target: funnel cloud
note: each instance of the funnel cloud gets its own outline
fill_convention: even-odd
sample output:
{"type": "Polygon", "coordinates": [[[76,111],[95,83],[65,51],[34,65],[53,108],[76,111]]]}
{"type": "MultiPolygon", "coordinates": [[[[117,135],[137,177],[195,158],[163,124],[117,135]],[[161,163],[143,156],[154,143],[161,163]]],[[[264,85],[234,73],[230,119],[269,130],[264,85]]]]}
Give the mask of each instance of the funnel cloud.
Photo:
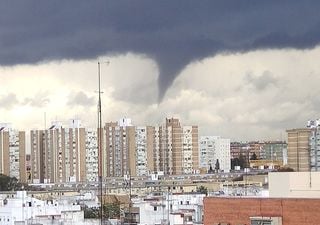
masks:
{"type": "Polygon", "coordinates": [[[159,100],[161,100],[169,87],[185,66],[192,62],[221,53],[242,52],[258,49],[279,49],[288,48],[303,49],[316,47],[320,40],[320,18],[319,13],[320,1],[304,1],[296,0],[278,1],[274,0],[262,1],[213,1],[209,0],[199,1],[150,1],[146,0],[138,1],[80,1],[76,0],[62,1],[0,1],[0,65],[9,66],[20,64],[34,64],[45,61],[69,59],[71,60],[90,59],[105,55],[123,54],[128,52],[144,54],[156,61],[159,68],[159,100]]]}

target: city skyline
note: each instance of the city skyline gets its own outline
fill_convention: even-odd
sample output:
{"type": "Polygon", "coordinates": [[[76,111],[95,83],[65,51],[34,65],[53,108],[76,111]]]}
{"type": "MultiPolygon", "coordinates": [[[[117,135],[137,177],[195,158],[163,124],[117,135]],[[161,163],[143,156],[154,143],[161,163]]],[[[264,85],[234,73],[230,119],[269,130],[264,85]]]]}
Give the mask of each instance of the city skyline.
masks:
{"type": "Polygon", "coordinates": [[[1,79],[0,102],[0,122],[9,122],[21,130],[40,129],[45,127],[44,113],[47,121],[66,120],[73,118],[80,119],[89,127],[96,127],[97,117],[97,63],[108,60],[110,64],[101,63],[102,91],[102,113],[104,122],[115,121],[122,117],[132,118],[135,124],[160,124],[165,117],[176,117],[188,124],[195,124],[199,126],[200,135],[217,135],[234,140],[285,140],[285,129],[304,127],[307,120],[319,117],[319,91],[317,85],[320,80],[320,66],[316,64],[320,54],[318,25],[320,21],[317,8],[319,4],[316,0],[309,4],[298,1],[285,1],[280,3],[273,1],[256,4],[247,1],[239,2],[214,2],[206,1],[196,4],[188,1],[183,4],[176,2],[151,4],[145,1],[133,5],[126,1],[120,3],[112,2],[108,4],[99,1],[94,3],[18,3],[0,3],[1,17],[0,40],[2,48],[0,55],[0,75],[1,79]]]}

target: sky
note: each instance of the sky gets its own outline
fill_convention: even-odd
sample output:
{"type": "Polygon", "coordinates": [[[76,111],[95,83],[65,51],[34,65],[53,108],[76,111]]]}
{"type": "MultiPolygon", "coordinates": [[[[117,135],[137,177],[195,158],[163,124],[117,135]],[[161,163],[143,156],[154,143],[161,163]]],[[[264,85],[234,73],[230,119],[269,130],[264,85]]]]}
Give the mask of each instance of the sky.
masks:
{"type": "Polygon", "coordinates": [[[97,127],[98,62],[101,62],[102,114],[104,122],[115,121],[123,117],[131,118],[135,125],[161,125],[167,116],[181,119],[182,125],[198,125],[200,135],[215,135],[234,140],[284,140],[286,129],[305,127],[307,120],[319,118],[320,100],[320,66],[318,62],[320,55],[320,1],[283,1],[237,1],[193,1],[189,0],[181,1],[123,1],[81,1],[77,0],[63,1],[0,1],[0,122],[9,122],[19,130],[42,129],[55,120],[64,121],[75,118],[81,120],[85,127],[97,127]]]}

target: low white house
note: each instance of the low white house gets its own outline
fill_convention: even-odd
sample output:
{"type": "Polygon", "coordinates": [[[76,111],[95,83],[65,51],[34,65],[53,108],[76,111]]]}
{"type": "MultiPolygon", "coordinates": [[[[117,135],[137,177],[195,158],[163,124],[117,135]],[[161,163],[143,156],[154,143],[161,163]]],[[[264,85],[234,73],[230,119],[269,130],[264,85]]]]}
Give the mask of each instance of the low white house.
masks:
{"type": "Polygon", "coordinates": [[[139,207],[140,215],[140,224],[147,225],[162,224],[166,223],[170,220],[170,225],[181,224],[195,224],[193,223],[202,224],[203,206],[203,200],[204,194],[193,193],[187,194],[168,194],[168,193],[161,196],[150,196],[143,199],[138,200],[134,202],[134,207],[139,207]]]}
{"type": "Polygon", "coordinates": [[[44,201],[34,198],[28,197],[26,191],[19,191],[16,195],[6,194],[2,194],[0,197],[0,225],[28,224],[37,223],[41,223],[41,221],[53,221],[66,222],[71,221],[75,222],[84,220],[84,214],[79,205],[72,203],[71,204],[67,201],[48,200],[44,201]]]}

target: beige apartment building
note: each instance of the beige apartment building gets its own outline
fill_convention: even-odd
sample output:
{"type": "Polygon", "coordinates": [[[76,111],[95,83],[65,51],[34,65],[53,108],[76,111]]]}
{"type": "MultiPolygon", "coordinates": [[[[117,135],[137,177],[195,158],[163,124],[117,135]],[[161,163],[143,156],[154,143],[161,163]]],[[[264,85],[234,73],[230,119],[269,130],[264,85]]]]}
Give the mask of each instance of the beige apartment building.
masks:
{"type": "Polygon", "coordinates": [[[47,130],[32,130],[30,134],[31,142],[31,175],[33,183],[50,183],[73,182],[77,182],[86,181],[86,135],[85,128],[80,127],[79,124],[64,128],[60,122],[56,122],[47,130]]]}
{"type": "Polygon", "coordinates": [[[288,166],[295,170],[293,171],[299,172],[310,171],[310,153],[309,140],[311,132],[311,129],[307,128],[298,128],[300,129],[295,129],[287,130],[288,140],[288,166]]]}
{"type": "Polygon", "coordinates": [[[181,126],[179,119],[173,118],[166,118],[166,122],[163,126],[155,127],[154,130],[154,150],[153,154],[154,158],[154,172],[158,172],[161,171],[165,174],[174,175],[185,174],[189,174],[194,173],[199,170],[198,135],[198,126],[181,126]]]}
{"type": "Polygon", "coordinates": [[[25,140],[25,131],[18,131],[11,128],[11,124],[0,124],[0,173],[11,177],[15,177],[22,182],[26,182],[27,178],[26,167],[26,163],[25,140]]]}
{"type": "Polygon", "coordinates": [[[178,119],[171,118],[166,120],[165,124],[161,126],[133,126],[130,119],[123,119],[116,122],[112,122],[106,123],[104,128],[103,153],[103,176],[114,177],[119,177],[127,175],[136,176],[145,176],[152,173],[161,172],[172,175],[185,174],[190,174],[199,170],[198,143],[198,126],[181,126],[178,119]]]}
{"type": "Polygon", "coordinates": [[[136,173],[136,168],[135,145],[135,127],[128,124],[121,126],[116,122],[110,122],[105,124],[104,131],[103,152],[103,176],[112,177],[122,177],[130,174],[134,176],[136,173]]]}
{"type": "Polygon", "coordinates": [[[198,126],[181,126],[179,119],[166,119],[165,124],[160,126],[133,126],[130,119],[123,119],[116,122],[107,122],[101,131],[102,137],[100,140],[98,130],[90,129],[86,129],[80,126],[80,122],[72,120],[74,122],[67,126],[59,122],[54,122],[50,128],[46,130],[33,130],[30,132],[31,144],[31,161],[30,165],[31,175],[31,182],[36,183],[92,182],[98,181],[98,176],[99,166],[101,169],[102,177],[113,177],[146,176],[155,173],[160,173],[172,175],[187,174],[196,173],[199,169],[198,144],[198,126]],[[100,158],[98,146],[101,142],[101,158],[100,158]]]}

